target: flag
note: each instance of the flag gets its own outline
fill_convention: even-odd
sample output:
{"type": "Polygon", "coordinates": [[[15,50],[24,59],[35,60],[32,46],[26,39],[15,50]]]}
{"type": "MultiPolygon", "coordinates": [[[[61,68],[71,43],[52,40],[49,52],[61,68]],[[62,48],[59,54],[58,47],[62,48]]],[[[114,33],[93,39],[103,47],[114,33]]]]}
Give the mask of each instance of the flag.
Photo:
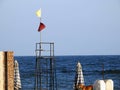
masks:
{"type": "Polygon", "coordinates": [[[42,23],[40,21],[39,29],[38,27],[38,32],[42,31],[46,26],[42,23]]]}
{"type": "Polygon", "coordinates": [[[41,9],[40,9],[36,11],[36,16],[40,18],[41,18],[41,9]]]}

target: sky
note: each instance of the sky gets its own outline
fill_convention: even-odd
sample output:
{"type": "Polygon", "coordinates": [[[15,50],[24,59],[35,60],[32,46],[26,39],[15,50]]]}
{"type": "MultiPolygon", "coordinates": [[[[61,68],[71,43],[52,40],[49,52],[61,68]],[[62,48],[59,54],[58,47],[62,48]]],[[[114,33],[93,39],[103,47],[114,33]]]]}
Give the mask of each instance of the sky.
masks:
{"type": "Polygon", "coordinates": [[[0,51],[14,51],[14,55],[17,56],[34,56],[35,54],[35,44],[39,42],[40,42],[40,33],[36,30],[38,30],[39,23],[40,21],[38,17],[36,17],[35,13],[40,7],[42,10],[42,20],[41,20],[46,26],[46,28],[41,32],[42,34],[42,41],[45,42],[54,42],[55,44],[55,55],[120,55],[120,0],[0,0],[0,51]]]}

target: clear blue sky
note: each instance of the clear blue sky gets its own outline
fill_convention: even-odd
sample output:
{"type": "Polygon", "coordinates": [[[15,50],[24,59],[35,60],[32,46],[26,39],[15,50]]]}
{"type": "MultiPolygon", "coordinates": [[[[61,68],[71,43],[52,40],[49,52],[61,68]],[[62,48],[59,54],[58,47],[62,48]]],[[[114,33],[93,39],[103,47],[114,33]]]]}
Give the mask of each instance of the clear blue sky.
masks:
{"type": "Polygon", "coordinates": [[[42,10],[42,21],[46,26],[46,27],[42,32],[42,41],[47,41],[54,42],[55,44],[55,55],[117,55],[115,54],[120,55],[120,0],[0,0],[0,50],[2,51],[9,50],[14,51],[15,55],[35,55],[35,43],[40,41],[40,34],[37,30],[39,25],[40,20],[36,17],[35,13],[40,7],[42,10]]]}

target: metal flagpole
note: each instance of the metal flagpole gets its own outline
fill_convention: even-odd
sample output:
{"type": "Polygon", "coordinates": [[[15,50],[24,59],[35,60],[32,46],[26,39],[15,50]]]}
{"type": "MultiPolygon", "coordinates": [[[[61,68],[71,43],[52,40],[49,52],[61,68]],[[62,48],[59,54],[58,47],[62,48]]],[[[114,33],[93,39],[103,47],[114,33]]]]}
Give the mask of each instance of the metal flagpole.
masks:
{"type": "Polygon", "coordinates": [[[36,13],[36,14],[40,21],[39,28],[38,28],[38,32],[40,32],[40,43],[36,43],[36,72],[35,85],[35,90],[39,90],[41,86],[41,80],[40,71],[41,73],[40,66],[41,68],[40,64],[40,60],[39,58],[41,55],[41,49],[42,35],[41,30],[39,30],[40,29],[41,19],[41,9],[39,9],[36,13]],[[38,47],[38,45],[39,45],[39,46],[38,47]]]}
{"type": "MultiPolygon", "coordinates": [[[[40,55],[39,64],[39,69],[40,77],[39,75],[40,80],[39,78],[39,85],[40,83],[39,89],[42,90],[42,89],[41,82],[42,84],[41,79],[42,81],[41,76],[41,63],[40,65],[41,61],[41,54],[42,46],[41,48],[42,42],[42,32],[40,30],[40,46],[39,57],[40,55]]],[[[40,25],[42,21],[41,20],[41,16],[40,19],[40,25]]]]}
{"type": "MultiPolygon", "coordinates": [[[[40,30],[40,44],[42,41],[42,34],[40,30]]],[[[41,22],[41,16],[40,18],[40,24],[41,22]]]]}
{"type": "Polygon", "coordinates": [[[42,33],[40,31],[40,44],[42,41],[42,33]]]}
{"type": "MultiPolygon", "coordinates": [[[[40,49],[41,51],[41,47],[42,37],[42,32],[40,30],[40,49]]],[[[42,21],[41,17],[42,15],[41,7],[40,10],[40,25],[42,21]]]]}
{"type": "MultiPolygon", "coordinates": [[[[40,51],[42,49],[41,45],[42,41],[42,32],[40,30],[40,51]]],[[[40,18],[40,25],[41,23],[41,16],[40,18]]]]}

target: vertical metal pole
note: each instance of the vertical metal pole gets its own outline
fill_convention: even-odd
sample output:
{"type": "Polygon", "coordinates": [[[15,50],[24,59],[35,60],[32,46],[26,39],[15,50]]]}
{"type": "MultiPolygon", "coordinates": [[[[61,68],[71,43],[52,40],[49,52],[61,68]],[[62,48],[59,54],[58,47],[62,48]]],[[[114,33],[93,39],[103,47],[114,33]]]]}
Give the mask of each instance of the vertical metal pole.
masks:
{"type": "Polygon", "coordinates": [[[42,68],[41,64],[42,66],[41,61],[41,48],[42,42],[40,42],[40,46],[39,57],[39,73],[40,77],[39,75],[40,81],[39,79],[40,85],[39,84],[40,90],[42,90],[42,73],[41,66],[42,68]]]}
{"type": "Polygon", "coordinates": [[[103,81],[104,79],[104,64],[102,64],[103,70],[103,81]]]}
{"type": "Polygon", "coordinates": [[[50,90],[52,90],[52,67],[51,54],[51,43],[50,45],[50,90]]]}
{"type": "MultiPolygon", "coordinates": [[[[40,30],[40,44],[42,41],[42,32],[40,30]]],[[[40,16],[40,24],[42,20],[40,16]]]]}
{"type": "MultiPolygon", "coordinates": [[[[40,43],[42,42],[42,32],[40,31],[40,43]]],[[[41,44],[40,45],[41,45],[41,44]]]]}
{"type": "Polygon", "coordinates": [[[34,87],[35,85],[34,90],[37,90],[37,42],[36,44],[36,57],[35,70],[35,84],[34,87]]]}
{"type": "Polygon", "coordinates": [[[55,78],[54,73],[55,69],[54,56],[54,43],[52,43],[52,54],[53,58],[52,56],[53,61],[52,59],[53,67],[53,90],[55,89],[55,85],[54,87],[55,82],[55,78]]]}

